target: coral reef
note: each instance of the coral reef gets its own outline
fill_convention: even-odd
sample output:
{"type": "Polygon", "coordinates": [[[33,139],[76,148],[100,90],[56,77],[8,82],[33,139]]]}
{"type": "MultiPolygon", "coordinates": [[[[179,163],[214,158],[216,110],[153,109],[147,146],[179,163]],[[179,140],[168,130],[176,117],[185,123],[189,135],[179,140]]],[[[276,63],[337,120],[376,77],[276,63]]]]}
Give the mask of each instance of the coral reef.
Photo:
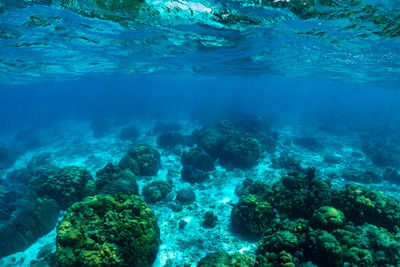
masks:
{"type": "Polygon", "coordinates": [[[298,159],[291,155],[285,154],[283,155],[278,156],[280,157],[273,157],[271,161],[272,161],[272,167],[276,169],[285,169],[288,171],[293,171],[297,172],[302,171],[301,163],[298,159]]]}
{"type": "Polygon", "coordinates": [[[220,159],[221,163],[229,167],[243,168],[244,169],[253,167],[261,157],[264,150],[269,149],[273,146],[273,141],[271,140],[271,136],[262,131],[258,132],[247,131],[243,128],[236,125],[233,122],[225,120],[217,123],[204,125],[200,130],[193,131],[192,135],[199,147],[202,147],[211,157],[220,159]]]}
{"type": "Polygon", "coordinates": [[[345,218],[343,212],[333,207],[328,206],[324,206],[320,208],[314,211],[314,212],[311,219],[311,225],[316,228],[327,230],[331,230],[343,227],[345,223],[345,218]]]}
{"type": "Polygon", "coordinates": [[[248,136],[243,137],[239,137],[233,138],[226,143],[223,148],[220,154],[220,158],[223,163],[230,165],[241,168],[250,168],[256,165],[258,160],[261,156],[262,150],[262,146],[260,142],[255,138],[248,136]]]}
{"type": "Polygon", "coordinates": [[[21,171],[19,172],[14,172],[13,175],[9,175],[6,179],[0,179],[0,241],[0,258],[9,254],[24,250],[40,237],[53,229],[56,224],[59,213],[59,207],[55,200],[37,197],[36,193],[29,183],[26,183],[26,176],[22,179],[18,179],[18,174],[26,174],[21,171]]]}
{"type": "Polygon", "coordinates": [[[210,228],[214,228],[216,225],[218,221],[218,217],[215,215],[213,211],[209,210],[204,215],[204,217],[202,223],[203,227],[210,228]]]}
{"type": "Polygon", "coordinates": [[[74,204],[57,227],[57,241],[56,260],[57,266],[135,266],[140,267],[151,266],[154,261],[159,248],[160,240],[160,234],[155,215],[138,196],[118,195],[119,196],[103,195],[96,195],[74,204]]]}
{"type": "Polygon", "coordinates": [[[160,169],[161,161],[160,162],[161,157],[160,153],[154,148],[148,145],[144,144],[139,144],[130,149],[120,161],[118,166],[124,169],[126,168],[131,170],[134,174],[143,176],[147,175],[151,176],[156,175],[159,169],[160,169]]]}
{"type": "Polygon", "coordinates": [[[345,189],[333,192],[332,202],[332,206],[342,210],[347,219],[357,224],[368,223],[388,229],[390,231],[396,231],[400,230],[400,204],[398,200],[390,197],[382,193],[350,184],[345,189]]]}
{"type": "Polygon", "coordinates": [[[123,169],[117,166],[115,166],[111,163],[108,163],[104,168],[96,172],[96,179],[95,183],[96,183],[97,192],[101,194],[127,194],[129,195],[134,194],[138,194],[138,187],[136,177],[130,169],[123,169]]]}
{"type": "Polygon", "coordinates": [[[181,157],[182,165],[186,166],[190,165],[200,170],[206,171],[210,171],[214,170],[214,161],[211,157],[204,149],[200,147],[190,149],[188,152],[183,152],[181,157]]]}
{"type": "Polygon", "coordinates": [[[232,209],[231,218],[232,225],[236,231],[240,232],[247,233],[261,234],[269,228],[271,221],[275,218],[275,213],[269,201],[255,195],[251,194],[247,194],[242,196],[238,204],[232,209]]]}
{"type": "Polygon", "coordinates": [[[187,205],[191,204],[196,200],[196,196],[192,188],[190,187],[184,187],[177,191],[176,200],[179,203],[183,205],[187,205]]]}
{"type": "Polygon", "coordinates": [[[236,229],[248,234],[262,234],[263,236],[259,243],[257,253],[257,266],[297,266],[304,263],[311,262],[319,266],[342,266],[346,264],[350,266],[394,266],[400,257],[399,249],[400,245],[400,204],[398,200],[389,197],[380,192],[354,185],[348,185],[342,190],[330,190],[330,185],[315,177],[313,169],[307,169],[306,173],[294,173],[284,176],[269,189],[266,184],[246,179],[242,188],[243,193],[239,202],[232,210],[231,217],[232,225],[236,229]]]}
{"type": "Polygon", "coordinates": [[[39,196],[51,198],[57,201],[61,208],[65,209],[74,203],[81,200],[85,197],[95,193],[95,182],[89,172],[84,168],[73,166],[67,166],[51,174],[41,177],[36,189],[39,196]]]}
{"type": "Polygon", "coordinates": [[[172,185],[167,181],[155,181],[148,184],[147,184],[143,187],[142,194],[144,197],[146,202],[149,203],[154,203],[158,202],[162,200],[170,193],[172,189],[172,185]]]}
{"type": "Polygon", "coordinates": [[[190,165],[183,167],[181,171],[181,175],[182,179],[188,182],[193,183],[200,183],[210,178],[208,172],[198,169],[190,165]]]}
{"type": "Polygon", "coordinates": [[[315,177],[312,169],[308,169],[309,173],[300,173],[296,172],[283,176],[281,180],[274,184],[272,188],[274,192],[274,207],[278,209],[282,216],[293,218],[310,218],[314,210],[328,204],[330,201],[330,185],[322,180],[315,177]]]}

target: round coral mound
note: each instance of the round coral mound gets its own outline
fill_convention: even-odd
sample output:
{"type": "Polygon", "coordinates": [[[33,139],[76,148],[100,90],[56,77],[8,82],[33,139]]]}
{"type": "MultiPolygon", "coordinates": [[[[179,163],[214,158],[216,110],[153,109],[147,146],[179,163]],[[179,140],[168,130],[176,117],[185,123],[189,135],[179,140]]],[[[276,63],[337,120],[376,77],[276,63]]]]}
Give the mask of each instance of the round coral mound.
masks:
{"type": "Polygon", "coordinates": [[[227,142],[224,146],[221,152],[220,158],[222,162],[237,168],[251,168],[257,164],[257,160],[261,157],[262,153],[262,146],[260,142],[255,138],[250,137],[246,136],[244,137],[240,137],[234,138],[227,142]]]}
{"type": "Polygon", "coordinates": [[[108,163],[103,169],[99,170],[96,174],[96,181],[95,181],[98,194],[109,194],[113,195],[118,194],[126,194],[130,195],[134,194],[138,195],[138,187],[136,177],[130,169],[122,169],[118,166],[114,166],[112,163],[108,163]]]}
{"type": "Polygon", "coordinates": [[[53,173],[51,173],[40,178],[40,182],[41,182],[38,186],[37,190],[39,197],[48,197],[56,200],[62,209],[66,209],[67,208],[74,203],[81,200],[85,197],[93,194],[95,189],[95,182],[93,178],[89,172],[84,168],[79,167],[75,166],[67,166],[53,173]]]}
{"type": "Polygon", "coordinates": [[[182,165],[185,166],[192,166],[198,169],[205,171],[211,171],[215,169],[213,159],[204,149],[200,147],[190,149],[188,152],[183,152],[182,157],[182,165]]]}
{"type": "Polygon", "coordinates": [[[339,210],[333,207],[328,206],[324,206],[314,211],[314,212],[312,216],[311,221],[312,226],[318,228],[326,230],[332,230],[334,229],[343,227],[345,222],[345,218],[342,212],[339,210]]]}
{"type": "Polygon", "coordinates": [[[241,197],[239,202],[232,210],[231,215],[231,219],[232,225],[237,231],[245,233],[262,234],[266,230],[267,230],[270,224],[275,217],[275,213],[271,205],[268,201],[261,198],[257,196],[252,194],[248,194],[241,197]]]}
{"type": "Polygon", "coordinates": [[[148,145],[144,144],[139,144],[130,149],[127,153],[121,160],[118,165],[124,169],[129,168],[135,175],[150,175],[148,176],[156,175],[160,167],[161,154],[154,148],[148,145]]]}
{"type": "Polygon", "coordinates": [[[138,196],[118,195],[120,196],[102,195],[96,195],[74,204],[60,223],[57,228],[57,241],[56,260],[57,266],[136,266],[140,267],[151,266],[155,259],[159,248],[160,240],[160,233],[156,218],[154,214],[138,196]]]}

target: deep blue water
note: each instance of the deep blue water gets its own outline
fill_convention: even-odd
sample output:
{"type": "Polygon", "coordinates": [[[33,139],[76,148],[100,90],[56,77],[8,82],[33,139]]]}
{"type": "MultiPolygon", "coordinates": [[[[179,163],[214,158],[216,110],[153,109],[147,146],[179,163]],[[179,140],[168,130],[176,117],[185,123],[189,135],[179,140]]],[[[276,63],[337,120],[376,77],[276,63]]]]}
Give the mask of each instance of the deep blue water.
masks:
{"type": "Polygon", "coordinates": [[[310,122],[337,125],[344,124],[355,127],[374,127],[388,130],[398,125],[400,118],[400,91],[387,88],[311,77],[295,78],[288,78],[273,75],[246,77],[192,77],[145,75],[130,76],[112,76],[92,77],[66,82],[57,82],[37,83],[26,85],[3,85],[1,89],[0,110],[2,131],[13,130],[31,125],[42,125],[67,119],[91,120],[97,117],[111,116],[124,119],[183,119],[208,121],[232,114],[247,113],[270,116],[280,120],[306,124],[310,122]]]}

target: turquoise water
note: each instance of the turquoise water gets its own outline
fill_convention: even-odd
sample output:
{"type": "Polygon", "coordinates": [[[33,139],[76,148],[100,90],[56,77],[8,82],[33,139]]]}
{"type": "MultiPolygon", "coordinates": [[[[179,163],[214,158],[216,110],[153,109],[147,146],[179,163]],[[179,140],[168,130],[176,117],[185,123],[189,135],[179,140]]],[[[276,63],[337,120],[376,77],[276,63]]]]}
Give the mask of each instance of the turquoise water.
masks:
{"type": "Polygon", "coordinates": [[[257,267],[282,266],[398,266],[400,259],[400,8],[398,1],[346,0],[238,1],[76,0],[0,0],[0,266],[175,266],[179,267],[198,266],[257,267]]]}
{"type": "Polygon", "coordinates": [[[270,73],[291,77],[309,75],[356,82],[399,82],[399,9],[397,1],[333,2],[303,2],[298,9],[298,2],[272,1],[215,1],[186,2],[182,1],[130,1],[132,6],[112,5],[113,1],[1,1],[1,30],[1,83],[29,83],[38,81],[75,79],[87,75],[97,75],[137,73],[154,73],[188,75],[195,73],[199,75],[232,76],[265,75],[270,73]],[[99,6],[97,2],[104,2],[105,6],[99,6]]]}

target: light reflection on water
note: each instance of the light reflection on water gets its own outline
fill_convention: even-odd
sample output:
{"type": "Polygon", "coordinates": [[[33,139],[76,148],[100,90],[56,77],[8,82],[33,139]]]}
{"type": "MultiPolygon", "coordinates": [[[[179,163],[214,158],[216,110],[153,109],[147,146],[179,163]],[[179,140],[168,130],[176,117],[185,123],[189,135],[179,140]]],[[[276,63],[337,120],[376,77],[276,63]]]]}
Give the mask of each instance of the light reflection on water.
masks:
{"type": "Polygon", "coordinates": [[[84,1],[80,8],[74,7],[62,8],[60,4],[32,5],[22,8],[13,6],[11,2],[2,1],[3,7],[9,7],[1,13],[0,34],[0,83],[27,83],[52,79],[71,79],[90,74],[141,73],[158,72],[168,74],[201,73],[205,75],[255,75],[276,73],[287,76],[313,75],[358,82],[400,81],[400,42],[395,27],[399,22],[393,19],[390,26],[384,18],[391,18],[391,14],[368,11],[371,17],[362,17],[360,5],[354,7],[353,14],[349,10],[353,7],[322,7],[320,13],[305,14],[287,7],[282,8],[239,1],[217,2],[156,1],[144,3],[125,11],[94,8],[89,1],[84,1]]]}

